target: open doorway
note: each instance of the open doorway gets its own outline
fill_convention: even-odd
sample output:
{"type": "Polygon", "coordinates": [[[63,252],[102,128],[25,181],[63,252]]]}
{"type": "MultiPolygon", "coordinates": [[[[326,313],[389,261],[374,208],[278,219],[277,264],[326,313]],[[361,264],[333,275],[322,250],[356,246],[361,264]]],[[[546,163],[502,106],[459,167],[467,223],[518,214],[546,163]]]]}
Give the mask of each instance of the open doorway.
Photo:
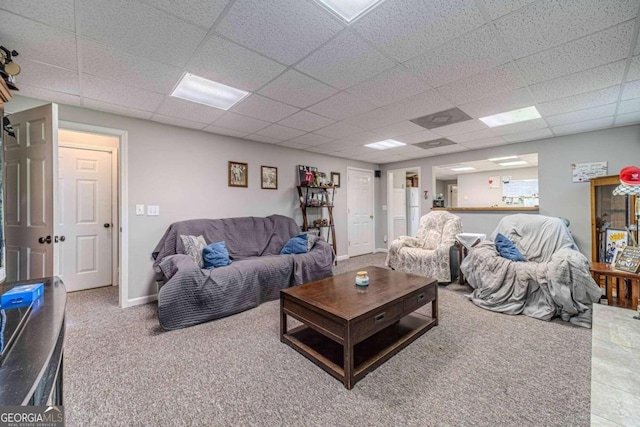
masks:
{"type": "Polygon", "coordinates": [[[388,246],[395,239],[403,235],[414,236],[417,230],[421,214],[419,185],[420,181],[420,169],[416,167],[388,171],[387,194],[388,210],[387,214],[388,246]]]}

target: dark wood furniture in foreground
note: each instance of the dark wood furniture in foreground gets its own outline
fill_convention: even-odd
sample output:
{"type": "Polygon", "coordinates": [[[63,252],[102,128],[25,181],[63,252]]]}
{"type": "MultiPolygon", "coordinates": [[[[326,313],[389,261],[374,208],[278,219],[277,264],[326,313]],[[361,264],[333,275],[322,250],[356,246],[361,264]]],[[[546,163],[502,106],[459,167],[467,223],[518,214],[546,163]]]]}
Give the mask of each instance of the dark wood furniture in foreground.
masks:
{"type": "Polygon", "coordinates": [[[336,378],[342,381],[347,389],[353,388],[354,384],[438,323],[437,284],[435,279],[422,277],[376,267],[361,268],[369,273],[370,285],[364,290],[355,285],[355,271],[342,274],[281,291],[281,341],[292,347],[336,378]],[[430,302],[432,303],[431,317],[412,312],[430,302]],[[290,331],[287,326],[287,315],[304,323],[290,331]]]}
{"type": "Polygon", "coordinates": [[[612,269],[610,264],[595,262],[590,263],[590,272],[598,285],[601,286],[603,280],[606,290],[608,305],[615,305],[626,308],[637,310],[638,304],[638,297],[640,281],[640,274],[635,274],[619,270],[612,269]],[[616,288],[616,301],[614,301],[613,292],[614,285],[616,288]],[[627,289],[627,283],[628,285],[630,289],[627,289]]]}

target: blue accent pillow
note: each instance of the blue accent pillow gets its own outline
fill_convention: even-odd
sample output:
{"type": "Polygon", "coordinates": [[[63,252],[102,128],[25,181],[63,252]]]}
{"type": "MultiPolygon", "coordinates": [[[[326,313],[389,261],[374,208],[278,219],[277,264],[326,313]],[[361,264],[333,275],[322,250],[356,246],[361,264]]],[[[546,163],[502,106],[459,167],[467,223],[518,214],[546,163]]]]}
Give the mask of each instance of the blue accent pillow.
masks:
{"type": "Polygon", "coordinates": [[[495,243],[500,256],[513,261],[520,261],[527,262],[528,260],[522,255],[511,241],[506,237],[502,234],[498,233],[495,238],[495,243]]]}
{"type": "Polygon", "coordinates": [[[302,233],[295,236],[288,241],[281,250],[280,254],[300,254],[308,252],[307,243],[307,233],[302,233]]]}
{"type": "Polygon", "coordinates": [[[226,245],[225,241],[208,244],[203,250],[203,258],[204,268],[209,269],[226,266],[231,264],[232,262],[229,257],[229,254],[226,245]]]}

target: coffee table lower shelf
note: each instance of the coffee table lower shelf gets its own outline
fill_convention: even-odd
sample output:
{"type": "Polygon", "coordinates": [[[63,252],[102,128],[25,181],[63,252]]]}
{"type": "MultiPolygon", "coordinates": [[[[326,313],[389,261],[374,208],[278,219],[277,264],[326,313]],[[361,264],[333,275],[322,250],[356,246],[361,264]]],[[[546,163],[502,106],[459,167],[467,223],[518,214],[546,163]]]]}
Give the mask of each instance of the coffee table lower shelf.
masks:
{"type": "MultiPolygon", "coordinates": [[[[437,319],[417,313],[411,313],[395,323],[375,334],[358,343],[354,347],[354,364],[353,383],[358,381],[426,332],[437,324],[437,319]]],[[[282,341],[293,348],[340,381],[345,382],[344,357],[344,350],[343,346],[306,325],[302,325],[288,331],[282,337],[282,341]]]]}

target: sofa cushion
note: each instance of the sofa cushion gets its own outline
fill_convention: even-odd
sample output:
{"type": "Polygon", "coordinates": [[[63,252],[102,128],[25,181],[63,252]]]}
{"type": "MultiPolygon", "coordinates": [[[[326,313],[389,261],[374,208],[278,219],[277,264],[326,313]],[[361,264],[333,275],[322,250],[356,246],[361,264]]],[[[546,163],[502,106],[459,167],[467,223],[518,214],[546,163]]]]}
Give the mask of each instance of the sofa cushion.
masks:
{"type": "Polygon", "coordinates": [[[201,268],[203,267],[203,260],[202,256],[203,250],[207,245],[202,235],[197,236],[189,235],[180,235],[181,240],[184,248],[184,254],[188,255],[193,258],[197,265],[201,268]]]}
{"type": "Polygon", "coordinates": [[[502,234],[498,233],[495,238],[495,243],[498,251],[500,255],[504,258],[514,261],[528,261],[518,250],[512,242],[506,237],[502,234]]]}
{"type": "Polygon", "coordinates": [[[204,248],[202,256],[205,269],[217,268],[229,265],[232,261],[230,259],[229,254],[224,241],[219,242],[215,242],[208,245],[204,248]]]}
{"type": "Polygon", "coordinates": [[[300,233],[292,238],[285,244],[280,253],[281,255],[288,254],[302,254],[308,252],[307,241],[308,243],[308,238],[306,233],[300,233]]]}

